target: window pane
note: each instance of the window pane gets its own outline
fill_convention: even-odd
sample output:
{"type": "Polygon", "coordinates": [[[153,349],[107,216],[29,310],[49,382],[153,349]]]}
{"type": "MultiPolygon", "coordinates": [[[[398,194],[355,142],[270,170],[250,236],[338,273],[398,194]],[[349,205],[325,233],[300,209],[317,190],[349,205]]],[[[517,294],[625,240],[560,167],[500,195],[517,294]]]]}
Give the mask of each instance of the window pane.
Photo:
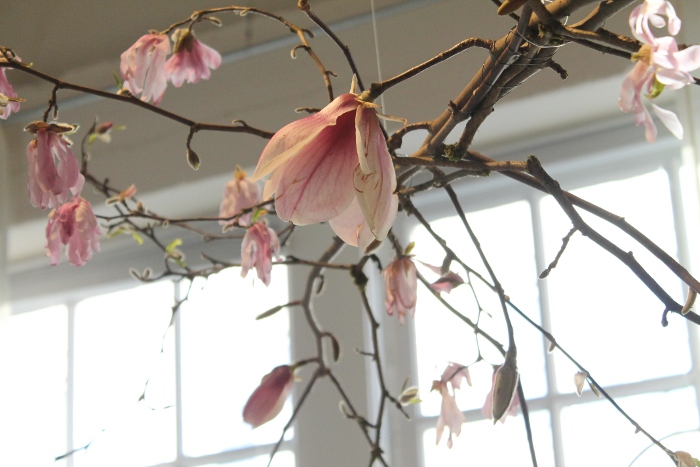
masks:
{"type": "MultiPolygon", "coordinates": [[[[433,427],[423,433],[424,466],[461,466],[466,465],[481,466],[532,465],[528,442],[522,417],[508,418],[505,423],[494,424],[489,420],[485,420],[463,424],[460,436],[453,439],[454,446],[450,450],[445,446],[448,428],[446,427],[441,444],[436,445],[436,431],[433,427]]],[[[547,412],[538,411],[530,414],[530,419],[538,465],[542,467],[554,467],[550,420],[547,412]]]]}
{"type": "MultiPolygon", "coordinates": [[[[642,433],[635,434],[635,428],[605,400],[563,408],[561,416],[566,467],[587,467],[595,465],[627,466],[650,442],[642,433]]],[[[690,387],[663,393],[654,393],[622,398],[616,400],[623,409],[642,426],[658,439],[666,435],[698,427],[698,416],[695,391],[690,387]]],[[[685,446],[686,450],[692,450],[695,446],[685,446]]],[[[669,463],[667,456],[665,462],[669,463]]]]}
{"type": "MultiPolygon", "coordinates": [[[[669,316],[670,324],[665,330],[660,324],[663,305],[625,265],[586,238],[577,233],[571,240],[557,267],[547,278],[553,333],[559,343],[593,373],[597,380],[604,386],[648,379],[688,372],[690,368],[687,328],[682,317],[669,316]]],[[[593,186],[574,192],[579,196],[620,215],[672,255],[676,252],[669,184],[665,172],[659,170],[637,177],[593,186]]],[[[636,259],[679,301],[685,302],[679,281],[662,267],[658,261],[614,227],[587,215],[586,220],[603,235],[615,242],[625,251],[633,251],[636,259]]],[[[560,247],[562,238],[572,225],[550,196],[542,201],[545,246],[548,260],[552,260],[560,247]]],[[[558,390],[568,392],[574,391],[573,374],[578,370],[559,353],[555,352],[558,390]]]]}
{"type": "Polygon", "coordinates": [[[274,420],[254,430],[242,421],[242,411],[248,397],[255,389],[263,376],[277,366],[290,363],[289,318],[286,310],[264,320],[256,321],[254,317],[268,309],[288,302],[288,292],[286,268],[275,267],[273,280],[267,289],[259,281],[251,285],[250,276],[247,280],[240,279],[240,269],[230,269],[204,280],[195,281],[189,300],[182,309],[182,360],[183,446],[186,456],[199,456],[247,446],[272,443],[278,440],[282,428],[292,413],[289,402],[281,414],[274,420]]]}
{"type": "MultiPolygon", "coordinates": [[[[539,322],[539,308],[536,284],[537,278],[529,205],[525,202],[518,202],[467,214],[468,219],[495,273],[506,293],[534,322],[539,322]]],[[[432,380],[439,378],[447,362],[452,361],[469,365],[477,359],[478,351],[471,329],[446,309],[425,287],[420,286],[415,320],[418,378],[421,395],[429,394],[432,380]]],[[[522,376],[523,386],[527,397],[540,397],[546,393],[542,336],[512,310],[510,314],[515,330],[516,342],[521,343],[518,348],[518,365],[522,376]]],[[[456,216],[439,220],[433,223],[434,229],[463,260],[490,281],[489,277],[460,219],[456,216]]],[[[506,345],[508,341],[505,323],[497,295],[473,278],[480,306],[489,314],[481,313],[479,324],[483,330],[506,345]]],[[[480,364],[471,369],[475,387],[468,390],[466,396],[457,399],[463,411],[481,407],[490,388],[492,369],[490,365],[480,364]]],[[[415,258],[439,266],[444,258],[444,252],[433,238],[420,226],[413,231],[411,239],[417,243],[414,249],[415,258]]],[[[468,284],[441,295],[460,312],[475,322],[479,318],[477,305],[468,284]]],[[[490,363],[500,364],[504,359],[485,339],[480,339],[482,356],[490,363]]],[[[440,398],[422,397],[421,410],[424,415],[435,415],[439,412],[440,398]]],[[[418,270],[429,280],[435,280],[437,276],[418,263],[418,270]]],[[[466,280],[467,276],[454,261],[451,268],[466,280]]]]}
{"type": "Polygon", "coordinates": [[[74,372],[75,394],[74,411],[75,415],[74,436],[75,447],[80,447],[95,439],[88,450],[75,455],[76,466],[100,466],[149,465],[173,460],[175,456],[175,410],[162,408],[175,403],[174,384],[174,358],[172,332],[162,340],[169,323],[174,296],[172,283],[161,282],[87,299],[77,304],[75,318],[75,368],[74,372]],[[149,383],[145,400],[137,403],[148,379],[149,383]],[[159,352],[164,344],[164,353],[159,352]]]}
{"type": "Polygon", "coordinates": [[[66,423],[66,392],[68,327],[66,307],[59,306],[12,316],[7,320],[8,329],[9,373],[7,377],[7,395],[10,402],[5,406],[10,410],[2,421],[5,432],[0,450],[0,465],[13,466],[44,466],[65,465],[64,462],[53,464],[53,458],[67,452],[66,423]]]}

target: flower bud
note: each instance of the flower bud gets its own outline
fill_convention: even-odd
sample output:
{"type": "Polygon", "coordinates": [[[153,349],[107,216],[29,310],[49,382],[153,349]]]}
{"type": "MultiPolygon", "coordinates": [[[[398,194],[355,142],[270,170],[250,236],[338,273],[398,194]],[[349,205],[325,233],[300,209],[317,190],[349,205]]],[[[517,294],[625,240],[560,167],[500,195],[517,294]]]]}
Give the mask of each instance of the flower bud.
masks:
{"type": "Polygon", "coordinates": [[[261,383],[248,400],[243,411],[243,418],[245,422],[250,424],[254,428],[260,426],[276,417],[281,411],[285,401],[292,389],[294,379],[293,372],[293,368],[288,365],[283,365],[275,368],[268,374],[263,377],[261,383]]]}

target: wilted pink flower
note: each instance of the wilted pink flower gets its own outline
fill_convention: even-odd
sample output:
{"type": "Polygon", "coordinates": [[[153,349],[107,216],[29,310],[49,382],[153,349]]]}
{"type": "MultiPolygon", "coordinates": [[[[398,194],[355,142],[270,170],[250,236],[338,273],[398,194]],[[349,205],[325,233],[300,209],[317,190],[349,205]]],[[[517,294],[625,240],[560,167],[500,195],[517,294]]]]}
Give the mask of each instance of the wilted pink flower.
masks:
{"type": "Polygon", "coordinates": [[[64,204],[59,209],[54,209],[50,212],[46,229],[46,253],[50,258],[51,265],[55,265],[60,263],[61,250],[63,245],[67,245],[67,253],[70,263],[76,266],[81,266],[91,258],[93,252],[98,252],[100,248],[99,243],[100,232],[91,204],[80,196],[75,196],[72,200],[64,204]]]}
{"type": "Polygon", "coordinates": [[[442,398],[441,409],[436,428],[436,444],[439,444],[445,427],[449,428],[449,434],[447,444],[448,448],[453,447],[452,435],[459,436],[461,430],[461,426],[465,420],[463,415],[456,402],[455,395],[455,390],[460,388],[462,379],[466,378],[469,385],[471,385],[471,381],[467,367],[453,363],[449,363],[439,381],[434,380],[431,390],[438,390],[442,398]],[[452,392],[449,391],[447,385],[448,381],[452,388],[452,392]]]}
{"type": "Polygon", "coordinates": [[[443,274],[441,268],[421,261],[421,263],[435,273],[441,276],[429,286],[434,292],[441,292],[450,293],[452,289],[464,284],[464,281],[458,273],[455,273],[449,270],[443,274]]]}
{"type": "Polygon", "coordinates": [[[677,16],[673,7],[667,0],[645,0],[642,4],[636,7],[632,12],[629,19],[629,23],[633,34],[637,39],[645,43],[650,44],[654,41],[655,36],[651,33],[650,24],[658,29],[666,26],[666,22],[661,15],[665,15],[668,19],[668,30],[671,35],[676,35],[680,31],[681,25],[681,21],[677,16]]]}
{"type": "MultiPolygon", "coordinates": [[[[252,207],[263,201],[257,184],[251,181],[247,176],[246,172],[237,166],[233,180],[228,182],[224,190],[224,196],[220,206],[219,217],[226,218],[233,216],[245,209],[252,207]]],[[[241,216],[236,219],[232,219],[227,221],[221,220],[218,222],[225,228],[231,226],[237,221],[239,226],[247,226],[250,222],[253,212],[241,216]]]]}
{"type": "Polygon", "coordinates": [[[272,256],[277,257],[280,247],[279,240],[275,232],[262,222],[255,222],[246,232],[243,239],[241,249],[241,277],[245,278],[249,270],[255,266],[258,278],[268,287],[271,279],[272,260],[272,256]]]}
{"type": "Polygon", "coordinates": [[[80,172],[77,160],[70,149],[71,142],[63,137],[60,133],[72,130],[73,126],[58,124],[47,124],[43,122],[34,122],[24,129],[37,135],[29,144],[26,151],[28,164],[28,187],[31,204],[42,209],[51,208],[57,208],[71,196],[79,194],[84,183],[84,177],[80,172]]]}
{"type": "Polygon", "coordinates": [[[18,97],[13,88],[6,77],[5,68],[0,68],[0,118],[6,120],[13,112],[17,113],[20,109],[20,104],[23,100],[18,97]]]}
{"type": "Polygon", "coordinates": [[[156,105],[161,101],[167,86],[167,76],[165,70],[165,60],[170,51],[170,42],[167,36],[163,34],[146,34],[121,55],[120,71],[124,82],[124,87],[133,94],[141,94],[141,100],[146,102],[151,101],[156,105]]]}
{"type": "Polygon", "coordinates": [[[415,313],[417,297],[417,273],[415,265],[410,256],[400,256],[384,269],[384,276],[386,288],[385,293],[385,307],[388,314],[393,317],[394,312],[398,313],[399,324],[403,324],[405,315],[409,312],[412,317],[415,313]]]}
{"type": "Polygon", "coordinates": [[[366,248],[376,240],[383,240],[394,222],[398,205],[398,197],[394,193],[396,186],[396,175],[377,116],[374,104],[362,101],[352,92],[340,96],[319,112],[289,124],[277,132],[264,149],[252,179],[257,180],[271,173],[265,187],[263,197],[267,199],[274,194],[276,211],[280,219],[300,225],[329,221],[336,234],[349,244],[366,248]]]}
{"type": "Polygon", "coordinates": [[[191,31],[182,29],[178,29],[173,33],[172,38],[175,43],[173,54],[165,64],[165,70],[169,79],[175,87],[180,87],[184,81],[191,83],[196,83],[201,79],[209,79],[211,75],[211,69],[217,69],[221,63],[221,55],[214,49],[202,43],[196,39],[191,31]]]}
{"type": "Polygon", "coordinates": [[[293,368],[288,365],[283,365],[275,368],[268,374],[263,377],[261,383],[249,398],[243,410],[243,420],[255,428],[275,418],[281,411],[285,401],[292,389],[294,381],[293,368]]]}
{"type": "MultiPolygon", "coordinates": [[[[498,372],[503,366],[496,368],[495,367],[492,378],[492,387],[486,398],[485,402],[482,408],[482,414],[486,419],[494,419],[493,410],[493,398],[497,375],[498,372]]],[[[500,419],[501,423],[505,423],[505,419],[507,415],[516,416],[516,409],[520,404],[520,397],[516,389],[513,393],[512,398],[507,410],[500,419]]],[[[517,385],[517,378],[516,383],[517,385]]]]}

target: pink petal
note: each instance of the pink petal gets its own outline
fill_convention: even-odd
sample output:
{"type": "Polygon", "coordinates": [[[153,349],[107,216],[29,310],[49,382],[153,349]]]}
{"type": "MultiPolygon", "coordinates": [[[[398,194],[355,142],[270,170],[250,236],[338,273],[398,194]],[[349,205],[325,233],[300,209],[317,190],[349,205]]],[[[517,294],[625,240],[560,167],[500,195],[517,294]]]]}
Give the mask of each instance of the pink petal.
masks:
{"type": "Polygon", "coordinates": [[[652,104],[652,108],[657,116],[661,121],[669,130],[675,137],[679,139],[683,139],[683,135],[684,133],[682,125],[677,116],[674,112],[667,110],[661,108],[654,104],[652,104]]]}
{"type": "Polygon", "coordinates": [[[334,232],[344,241],[348,244],[354,246],[359,246],[362,250],[366,252],[376,239],[369,229],[356,198],[355,198],[344,212],[339,216],[330,220],[329,223],[334,232]]]}
{"type": "Polygon", "coordinates": [[[294,381],[292,370],[288,365],[283,365],[275,368],[262,379],[261,383],[248,400],[243,411],[243,418],[245,422],[250,424],[255,428],[275,418],[281,411],[285,401],[292,389],[294,381]]]}
{"type": "Polygon", "coordinates": [[[335,125],[338,118],[348,112],[354,112],[357,107],[356,95],[351,94],[342,94],[322,110],[314,114],[286,125],[275,134],[263,150],[255,171],[251,178],[253,181],[257,181],[273,171],[299,152],[327,127],[335,125]]]}
{"type": "Polygon", "coordinates": [[[354,137],[354,121],[352,113],[346,113],[338,118],[336,125],[324,128],[315,138],[303,147],[295,146],[297,152],[280,171],[284,170],[276,190],[275,206],[278,216],[285,221],[291,221],[298,225],[327,221],[340,215],[350,204],[354,196],[352,172],[357,165],[357,160],[354,137]]]}
{"type": "Polygon", "coordinates": [[[391,157],[375,111],[371,107],[359,106],[356,117],[357,144],[362,145],[357,148],[361,160],[366,160],[366,168],[361,162],[354,172],[354,184],[358,201],[369,228],[378,240],[384,240],[396,217],[398,208],[398,196],[394,194],[396,187],[396,175],[391,157]]]}

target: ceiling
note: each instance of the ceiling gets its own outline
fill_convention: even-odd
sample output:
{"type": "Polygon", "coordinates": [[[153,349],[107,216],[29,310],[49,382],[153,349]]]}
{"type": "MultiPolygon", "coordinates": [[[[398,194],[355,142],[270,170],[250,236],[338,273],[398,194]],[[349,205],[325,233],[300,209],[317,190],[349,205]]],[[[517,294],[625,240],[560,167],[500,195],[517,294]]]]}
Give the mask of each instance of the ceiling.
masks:
{"type": "MultiPolygon", "coordinates": [[[[324,85],[312,61],[302,52],[292,61],[289,51],[299,42],[286,28],[268,19],[252,15],[241,17],[229,13],[218,15],[225,25],[219,29],[208,23],[197,24],[197,37],[221,52],[225,62],[208,81],[167,90],[160,107],[198,121],[224,124],[240,118],[253,126],[272,132],[300,116],[293,111],[299,107],[322,107],[327,101],[324,85]]],[[[4,0],[0,24],[0,45],[12,48],[24,61],[32,63],[34,68],[67,81],[102,89],[114,89],[113,72],[118,71],[120,54],[149,29],[162,29],[191,15],[194,2],[179,0],[100,2],[89,0],[71,0],[64,9],[39,0],[4,0]]],[[[202,160],[200,171],[191,171],[185,160],[185,143],[189,128],[144,110],[117,102],[80,96],[68,91],[58,92],[59,121],[78,123],[84,129],[72,138],[78,142],[95,118],[126,126],[126,131],[115,134],[111,145],[94,145],[90,169],[99,177],[109,176],[115,186],[125,188],[134,182],[142,194],[172,188],[191,200],[205,195],[187,192],[187,187],[228,176],[237,164],[253,167],[266,141],[249,135],[199,132],[191,142],[202,160]]],[[[383,78],[395,75],[470,37],[501,38],[513,25],[513,19],[495,16],[495,5],[488,0],[374,0],[377,17],[377,45],[383,78]]],[[[487,56],[483,50],[470,50],[385,93],[384,112],[407,118],[410,123],[436,117],[477,71],[487,56]]],[[[31,137],[21,130],[30,121],[40,119],[50,95],[52,86],[16,71],[6,73],[19,95],[27,100],[21,111],[1,126],[7,149],[0,156],[8,161],[10,191],[16,198],[10,204],[10,224],[18,224],[45,219],[46,213],[30,206],[26,196],[25,148],[31,137]]],[[[366,84],[379,78],[370,0],[314,0],[309,2],[317,15],[336,28],[340,38],[348,44],[366,84]]],[[[543,71],[508,96],[509,102],[572,85],[617,74],[630,67],[625,61],[568,45],[557,54],[557,61],[570,73],[566,84],[552,71],[543,71]]],[[[319,30],[311,43],[324,64],[339,75],[333,81],[335,96],[349,89],[351,73],[338,48],[319,30]]],[[[261,0],[238,2],[274,12],[305,28],[315,27],[296,7],[296,0],[261,0]]],[[[198,7],[214,8],[230,4],[224,0],[195,2],[198,7]]],[[[625,32],[626,14],[621,14],[612,28],[625,32]]],[[[211,203],[206,212],[215,213],[219,203],[211,203]]],[[[220,187],[208,196],[215,201],[220,195],[220,187]]],[[[101,204],[97,195],[87,195],[101,204]]]]}

